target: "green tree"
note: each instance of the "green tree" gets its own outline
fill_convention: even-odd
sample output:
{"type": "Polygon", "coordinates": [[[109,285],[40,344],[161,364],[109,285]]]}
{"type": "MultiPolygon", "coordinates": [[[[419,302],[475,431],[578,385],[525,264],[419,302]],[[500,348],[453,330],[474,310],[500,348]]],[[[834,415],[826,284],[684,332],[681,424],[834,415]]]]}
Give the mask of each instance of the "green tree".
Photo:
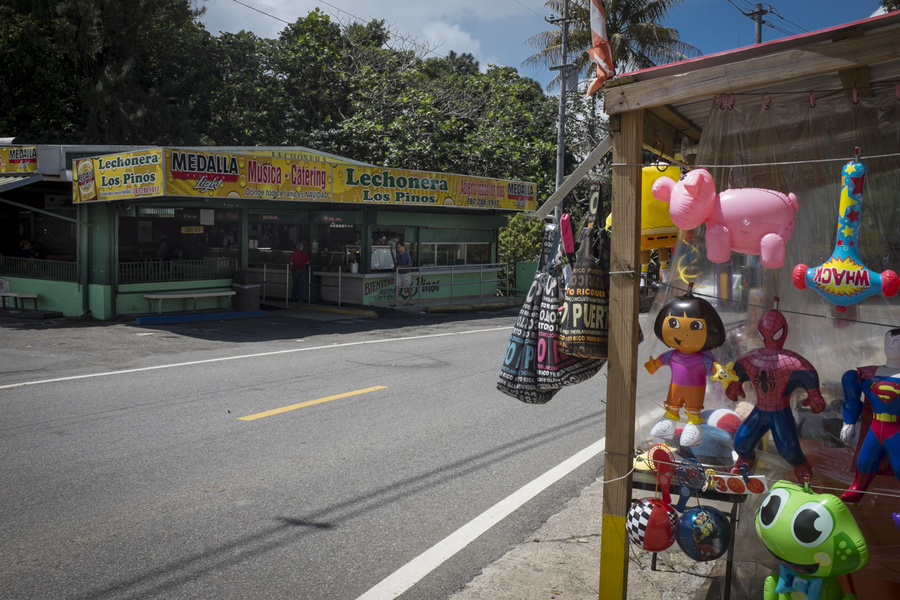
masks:
{"type": "Polygon", "coordinates": [[[340,26],[332,22],[328,16],[317,9],[283,30],[273,48],[272,67],[280,84],[286,111],[280,124],[283,129],[282,139],[277,144],[300,145],[316,130],[327,129],[341,120],[349,105],[349,90],[344,59],[344,41],[340,26]]]}
{"type": "Polygon", "coordinates": [[[7,132],[18,133],[23,129],[36,141],[65,141],[89,143],[192,143],[201,141],[195,125],[209,116],[202,98],[209,80],[211,37],[196,19],[202,12],[194,8],[191,0],[133,0],[127,3],[110,0],[47,0],[5,2],[0,21],[0,39],[6,57],[15,57],[13,68],[0,75],[5,94],[12,94],[15,110],[3,115],[0,125],[7,132]],[[29,68],[38,85],[22,78],[29,68]]]}
{"type": "Polygon", "coordinates": [[[483,74],[471,55],[450,53],[447,57],[422,60],[411,53],[372,47],[357,56],[350,74],[354,88],[349,114],[338,126],[324,134],[324,149],[340,155],[388,166],[460,173],[489,177],[537,181],[545,194],[552,180],[555,149],[555,102],[544,95],[536,82],[519,76],[515,69],[492,66],[483,74]]]}
{"type": "Polygon", "coordinates": [[[64,47],[73,62],[74,73],[81,81],[80,101],[82,113],[83,141],[90,143],[199,143],[201,139],[194,125],[208,114],[202,102],[202,92],[211,82],[208,65],[215,64],[211,55],[211,37],[196,19],[202,13],[186,0],[134,0],[124,3],[113,0],[62,0],[53,6],[59,38],[70,42],[64,47]]]}
{"type": "Polygon", "coordinates": [[[892,12],[896,10],[900,9],[900,0],[881,0],[881,5],[883,9],[887,12],[892,12]]]}
{"type": "Polygon", "coordinates": [[[8,137],[18,136],[36,143],[60,142],[72,139],[73,130],[78,126],[79,115],[77,79],[72,75],[71,62],[56,46],[52,23],[38,15],[18,12],[10,6],[0,7],[0,55],[4,56],[4,64],[0,73],[0,135],[8,137]]]}
{"type": "MultiPolygon", "coordinates": [[[[612,55],[617,71],[641,69],[686,59],[701,54],[698,49],[681,41],[677,30],[662,26],[661,22],[673,9],[682,4],[683,0],[603,0],[607,31],[612,55]]],[[[590,27],[590,0],[548,0],[545,5],[558,14],[563,14],[563,2],[569,2],[569,15],[577,21],[569,29],[568,44],[570,59],[587,76],[594,76],[595,67],[586,54],[592,43],[590,27]]],[[[539,51],[524,61],[527,66],[554,66],[562,63],[562,29],[557,27],[530,37],[528,43],[539,51]]],[[[559,85],[558,76],[548,86],[549,90],[559,85]]]]}
{"type": "Polygon", "coordinates": [[[510,286],[519,289],[526,289],[531,285],[530,281],[523,282],[515,280],[515,264],[521,262],[534,262],[539,260],[542,243],[544,223],[536,219],[529,217],[522,213],[518,213],[508,218],[507,226],[500,230],[499,239],[498,260],[506,265],[500,275],[504,279],[510,282],[510,286]]]}
{"type": "Polygon", "coordinates": [[[272,41],[260,38],[250,32],[242,31],[238,33],[222,33],[215,41],[215,54],[217,58],[216,81],[208,92],[209,118],[203,130],[204,137],[208,143],[218,145],[264,145],[275,144],[280,137],[279,124],[283,118],[284,108],[276,74],[270,66],[270,58],[274,51],[272,41]]]}

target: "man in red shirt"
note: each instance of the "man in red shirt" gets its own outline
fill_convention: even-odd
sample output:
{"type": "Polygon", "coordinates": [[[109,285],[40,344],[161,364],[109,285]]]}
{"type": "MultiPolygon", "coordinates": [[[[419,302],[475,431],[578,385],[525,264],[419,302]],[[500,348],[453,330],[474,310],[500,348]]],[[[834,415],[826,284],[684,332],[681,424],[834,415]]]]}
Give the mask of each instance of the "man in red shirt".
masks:
{"type": "Polygon", "coordinates": [[[304,295],[304,290],[307,284],[308,270],[308,266],[310,261],[309,256],[304,249],[304,245],[302,242],[297,244],[295,252],[290,257],[289,262],[292,274],[292,284],[291,302],[300,302],[304,295]]]}

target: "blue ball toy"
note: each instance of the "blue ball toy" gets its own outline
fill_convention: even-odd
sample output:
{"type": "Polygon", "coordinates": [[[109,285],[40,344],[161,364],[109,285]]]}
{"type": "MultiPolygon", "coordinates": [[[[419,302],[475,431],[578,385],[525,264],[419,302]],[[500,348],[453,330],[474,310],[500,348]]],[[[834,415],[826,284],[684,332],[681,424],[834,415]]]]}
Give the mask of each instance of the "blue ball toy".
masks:
{"type": "Polygon", "coordinates": [[[698,506],[685,511],[679,519],[676,525],[676,540],[680,548],[690,557],[699,562],[704,562],[719,558],[728,550],[731,540],[731,527],[726,515],[716,508],[708,506],[698,506]]]}

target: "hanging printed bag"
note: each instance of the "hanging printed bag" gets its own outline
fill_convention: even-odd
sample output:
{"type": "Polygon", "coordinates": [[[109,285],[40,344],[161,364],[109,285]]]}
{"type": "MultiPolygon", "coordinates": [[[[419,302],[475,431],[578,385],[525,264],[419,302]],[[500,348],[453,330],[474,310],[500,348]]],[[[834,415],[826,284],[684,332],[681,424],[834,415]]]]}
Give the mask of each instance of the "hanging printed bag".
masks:
{"type": "Polygon", "coordinates": [[[607,230],[593,228],[587,229],[585,237],[578,250],[572,276],[567,287],[560,319],[558,341],[560,351],[573,356],[588,358],[606,359],[608,355],[609,321],[609,288],[610,240],[607,230]],[[596,259],[593,252],[595,244],[598,248],[596,259]]]}
{"type": "Polygon", "coordinates": [[[551,275],[541,291],[538,325],[537,352],[537,378],[538,386],[544,388],[558,388],[583,382],[597,373],[605,363],[604,359],[586,358],[568,355],[558,349],[558,335],[561,314],[559,310],[560,302],[560,288],[565,280],[563,276],[555,277],[551,275]]]}
{"type": "Polygon", "coordinates": [[[526,403],[541,404],[548,402],[559,390],[539,387],[537,377],[538,324],[540,317],[541,303],[544,287],[550,284],[551,275],[547,272],[551,260],[556,252],[559,238],[558,231],[555,226],[549,225],[545,228],[541,256],[536,274],[523,303],[509,340],[504,360],[497,383],[498,390],[526,403]]]}
{"type": "Polygon", "coordinates": [[[548,226],[545,236],[544,250],[538,270],[523,304],[509,341],[497,385],[498,390],[527,403],[538,404],[546,403],[564,386],[581,382],[591,377],[599,371],[606,361],[565,356],[557,351],[557,333],[559,314],[559,294],[561,277],[557,274],[558,264],[553,264],[549,257],[555,257],[558,244],[558,237],[553,226],[548,226]]]}

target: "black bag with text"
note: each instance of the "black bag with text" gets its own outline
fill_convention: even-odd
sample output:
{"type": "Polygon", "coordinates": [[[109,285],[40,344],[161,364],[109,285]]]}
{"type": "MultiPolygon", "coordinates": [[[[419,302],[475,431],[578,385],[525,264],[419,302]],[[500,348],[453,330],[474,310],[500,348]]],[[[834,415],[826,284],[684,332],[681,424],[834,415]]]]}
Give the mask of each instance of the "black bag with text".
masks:
{"type": "Polygon", "coordinates": [[[588,360],[560,354],[557,349],[557,332],[559,321],[559,294],[561,278],[557,273],[557,266],[550,260],[555,257],[558,244],[558,235],[552,226],[547,227],[541,261],[510,337],[497,385],[498,390],[526,403],[541,404],[548,402],[563,386],[578,383],[589,378],[598,372],[606,361],[588,360]]]}
{"type": "Polygon", "coordinates": [[[587,358],[606,359],[608,355],[609,336],[610,242],[608,231],[591,228],[586,231],[585,238],[578,250],[570,281],[566,290],[560,322],[558,339],[560,351],[570,355],[587,358]],[[594,249],[595,245],[597,254],[595,258],[594,249]]]}
{"type": "Polygon", "coordinates": [[[497,390],[527,403],[542,404],[548,402],[559,389],[542,389],[538,386],[537,375],[537,355],[538,323],[540,316],[540,299],[550,277],[548,272],[551,261],[556,253],[559,237],[558,231],[554,226],[548,225],[544,232],[542,249],[536,274],[522,305],[516,322],[511,333],[497,385],[497,390]]]}
{"type": "Polygon", "coordinates": [[[560,290],[564,283],[564,278],[551,276],[541,290],[537,345],[537,385],[542,388],[558,388],[583,382],[597,373],[605,363],[604,359],[586,358],[569,355],[559,348],[558,339],[561,316],[560,305],[560,290]]]}

